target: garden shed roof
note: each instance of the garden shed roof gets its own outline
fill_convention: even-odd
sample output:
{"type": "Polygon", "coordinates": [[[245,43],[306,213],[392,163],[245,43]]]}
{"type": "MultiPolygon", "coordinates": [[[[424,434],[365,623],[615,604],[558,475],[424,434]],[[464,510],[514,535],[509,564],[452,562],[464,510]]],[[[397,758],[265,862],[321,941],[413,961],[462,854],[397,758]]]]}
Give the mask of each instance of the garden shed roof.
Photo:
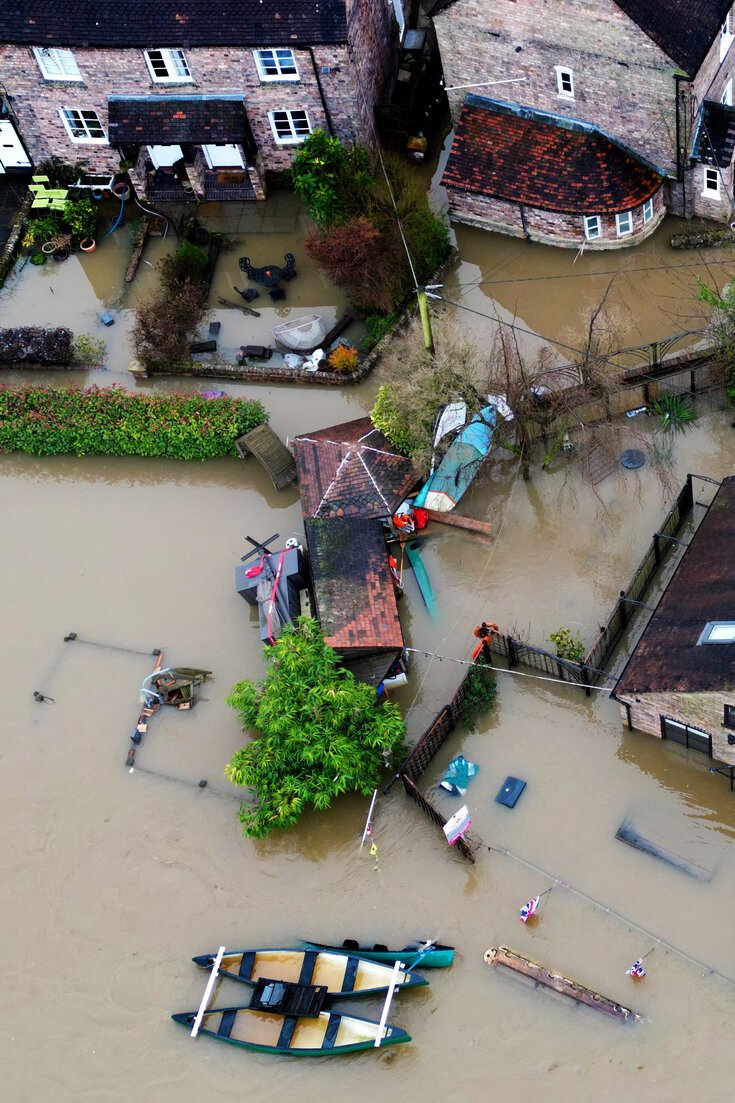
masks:
{"type": "Polygon", "coordinates": [[[159,95],[155,96],[110,96],[108,101],[109,119],[109,140],[111,145],[134,144],[174,145],[187,142],[213,144],[220,143],[242,143],[246,136],[246,122],[243,96],[195,96],[159,95]]]}
{"type": "Polygon", "coordinates": [[[304,517],[338,517],[387,518],[395,511],[418,480],[418,475],[411,461],[394,450],[382,433],[375,429],[369,418],[365,417],[295,438],[292,442],[296,463],[304,517]]]}
{"type": "Polygon", "coordinates": [[[6,0],[0,7],[0,42],[56,47],[112,47],[279,46],[345,42],[347,38],[346,0],[219,0],[215,3],[202,0],[129,0],[124,4],[110,0],[6,0]]]}
{"type": "MultiPolygon", "coordinates": [[[[331,517],[306,519],[305,525],[318,617],[328,644],[341,652],[401,650],[404,644],[382,522],[377,519],[331,517]]],[[[388,664],[383,664],[383,675],[388,664]]]]}
{"type": "Polygon", "coordinates": [[[442,181],[444,185],[545,210],[588,215],[620,212],[632,209],[651,197],[662,184],[662,178],[653,168],[589,124],[554,116],[468,94],[464,104],[442,181]]]}
{"type": "Polygon", "coordinates": [[[628,661],[614,690],[615,696],[629,696],[650,692],[702,692],[732,689],[735,685],[735,643],[698,643],[706,625],[713,622],[735,622],[735,560],[732,549],[735,545],[735,476],[724,480],[684,554],[641,638],[628,661]]]}

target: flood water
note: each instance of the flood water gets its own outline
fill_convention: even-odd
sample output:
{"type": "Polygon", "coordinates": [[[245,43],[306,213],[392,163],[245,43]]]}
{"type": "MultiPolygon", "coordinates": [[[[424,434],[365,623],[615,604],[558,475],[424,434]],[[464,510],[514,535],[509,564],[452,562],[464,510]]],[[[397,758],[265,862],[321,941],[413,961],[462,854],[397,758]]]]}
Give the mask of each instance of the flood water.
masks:
{"type": "MultiPolygon", "coordinates": [[[[236,680],[263,672],[257,627],[232,583],[245,538],[302,533],[296,490],[277,494],[254,461],[193,465],[125,459],[4,457],[0,460],[1,548],[5,686],[0,871],[7,892],[0,915],[3,1091],[13,1101],[176,1103],[253,1098],[436,1100],[459,1096],[472,1101],[536,1093],[555,1103],[732,1099],[729,1024],[735,1005],[735,949],[731,937],[735,797],[698,754],[625,730],[609,697],[499,671],[497,704],[474,733],[458,731],[421,784],[432,785],[458,750],[481,766],[467,797],[482,846],[475,866],[464,864],[397,786],[376,807],[377,862],[358,846],[369,802],[353,797],[260,844],[242,838],[235,794],[221,773],[243,737],[223,698],[236,680]],[[347,936],[397,943],[422,935],[458,946],[454,969],[429,972],[431,987],[397,997],[389,1018],[413,1034],[413,1044],[378,1053],[303,1062],[244,1053],[201,1037],[195,1043],[167,1016],[197,1007],[206,979],[188,959],[225,943],[230,948],[291,944],[298,936],[336,942],[347,936]],[[484,950],[503,943],[634,1008],[644,1019],[626,1028],[485,967],[484,950]],[[192,712],[154,717],[130,774],[124,762],[139,706],[138,688],[160,646],[168,662],[212,669],[203,699],[192,712]],[[614,840],[625,816],[670,849],[714,871],[709,882],[696,881],[614,840]],[[529,782],[515,811],[493,803],[508,773],[529,782]],[[519,923],[519,905],[552,885],[535,928],[519,923]],[[645,982],[636,985],[624,971],[656,944],[645,982]],[[702,966],[655,942],[665,938],[702,966]]],[[[605,480],[596,499],[561,468],[524,484],[511,460],[498,463],[462,507],[495,525],[490,543],[445,528],[426,538],[423,555],[438,596],[439,616],[431,622],[409,572],[401,613],[408,644],[447,658],[414,657],[409,685],[399,693],[413,740],[457,688],[472,641],[472,627],[483,617],[540,643],[563,623],[591,641],[641,557],[669,505],[648,468],[605,480]]],[[[104,281],[89,282],[86,258],[49,275],[25,270],[0,296],[0,322],[69,320],[73,306],[93,320],[104,281]]],[[[282,437],[363,415],[375,382],[340,392],[228,386],[229,392],[262,397],[282,437]]],[[[689,471],[718,478],[734,471],[732,414],[703,401],[699,421],[676,449],[677,482],[689,471]]],[[[542,307],[492,290],[494,301],[543,333],[574,325],[583,291],[542,307]]],[[[464,263],[490,273],[488,257],[506,250],[506,275],[523,271],[519,243],[491,237],[463,244],[464,263]]],[[[537,274],[570,270],[572,256],[539,251],[537,274]]],[[[124,381],[124,341],[113,364],[80,380],[124,381]]],[[[224,978],[216,995],[219,1007],[247,1001],[248,993],[224,978]]],[[[652,291],[637,314],[638,333],[656,335],[652,291]]],[[[378,1001],[343,1005],[377,1018],[378,1001]]],[[[708,502],[713,487],[696,483],[697,499],[708,502]]],[[[659,298],[671,285],[666,274],[656,277],[659,298]]],[[[579,260],[613,266],[614,254],[579,260]]],[[[436,797],[446,813],[457,807],[449,797],[436,797]]]]}

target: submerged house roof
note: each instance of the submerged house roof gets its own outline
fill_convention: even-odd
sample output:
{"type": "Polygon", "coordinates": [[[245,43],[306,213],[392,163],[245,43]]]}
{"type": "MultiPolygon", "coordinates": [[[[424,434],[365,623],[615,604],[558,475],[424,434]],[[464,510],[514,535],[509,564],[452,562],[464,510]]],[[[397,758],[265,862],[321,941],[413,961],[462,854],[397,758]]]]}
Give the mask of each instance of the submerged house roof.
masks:
{"type": "Polygon", "coordinates": [[[654,692],[697,692],[718,691],[735,687],[735,643],[698,643],[706,625],[714,622],[735,622],[735,476],[724,480],[669,583],[641,638],[628,661],[614,690],[615,697],[654,692]]]}
{"type": "MultiPolygon", "coordinates": [[[[696,74],[716,38],[732,4],[732,0],[616,0],[618,6],[672,60],[691,76],[696,74]]],[[[442,11],[461,3],[463,0],[437,0],[431,12],[434,16],[442,11]]]]}
{"type": "Polygon", "coordinates": [[[382,434],[374,428],[369,418],[365,417],[296,438],[292,441],[304,517],[332,517],[387,518],[394,512],[417,481],[418,475],[411,461],[396,452],[382,434]]]}
{"type": "MultiPolygon", "coordinates": [[[[318,616],[328,645],[342,652],[355,650],[374,651],[399,650],[404,646],[394,587],[391,578],[383,526],[380,520],[330,517],[326,519],[306,519],[305,524],[318,616]]],[[[381,678],[388,664],[383,661],[381,678]]]]}
{"type": "Polygon", "coordinates": [[[591,125],[497,102],[469,94],[464,103],[442,182],[446,186],[555,212],[579,214],[610,214],[632,209],[651,197],[661,185],[663,179],[654,169],[591,125]]]}
{"type": "Polygon", "coordinates": [[[55,47],[187,47],[224,45],[237,46],[275,46],[339,43],[347,41],[346,0],[179,0],[128,0],[124,3],[107,0],[6,0],[0,7],[0,42],[55,47]]]}

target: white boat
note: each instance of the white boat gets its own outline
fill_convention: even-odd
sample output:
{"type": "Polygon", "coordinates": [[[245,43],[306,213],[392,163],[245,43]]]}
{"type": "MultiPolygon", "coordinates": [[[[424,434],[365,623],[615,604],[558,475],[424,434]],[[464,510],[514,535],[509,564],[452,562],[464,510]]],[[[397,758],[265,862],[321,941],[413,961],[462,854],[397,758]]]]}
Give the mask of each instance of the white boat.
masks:
{"type": "Polygon", "coordinates": [[[327,329],[324,321],[319,315],[306,315],[297,318],[291,319],[275,327],[272,332],[277,342],[289,348],[300,351],[310,350],[320,345],[326,335],[327,329]]]}

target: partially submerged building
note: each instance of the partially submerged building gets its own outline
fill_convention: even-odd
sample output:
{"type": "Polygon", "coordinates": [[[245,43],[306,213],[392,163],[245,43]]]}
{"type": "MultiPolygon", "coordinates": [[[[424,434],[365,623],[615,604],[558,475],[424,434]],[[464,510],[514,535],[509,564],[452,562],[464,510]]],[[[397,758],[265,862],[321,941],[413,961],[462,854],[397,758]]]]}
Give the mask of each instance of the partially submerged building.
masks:
{"type": "Polygon", "coordinates": [[[686,550],[617,683],[612,696],[621,703],[626,725],[695,750],[731,769],[735,764],[735,548],[735,476],[724,480],[686,550]]]}
{"type": "Polygon", "coordinates": [[[346,666],[359,678],[378,686],[401,654],[404,644],[383,524],[396,510],[417,480],[417,474],[409,459],[396,453],[383,435],[373,427],[369,418],[363,418],[293,439],[316,607],[315,613],[322,626],[326,640],[341,656],[346,666]]]}

